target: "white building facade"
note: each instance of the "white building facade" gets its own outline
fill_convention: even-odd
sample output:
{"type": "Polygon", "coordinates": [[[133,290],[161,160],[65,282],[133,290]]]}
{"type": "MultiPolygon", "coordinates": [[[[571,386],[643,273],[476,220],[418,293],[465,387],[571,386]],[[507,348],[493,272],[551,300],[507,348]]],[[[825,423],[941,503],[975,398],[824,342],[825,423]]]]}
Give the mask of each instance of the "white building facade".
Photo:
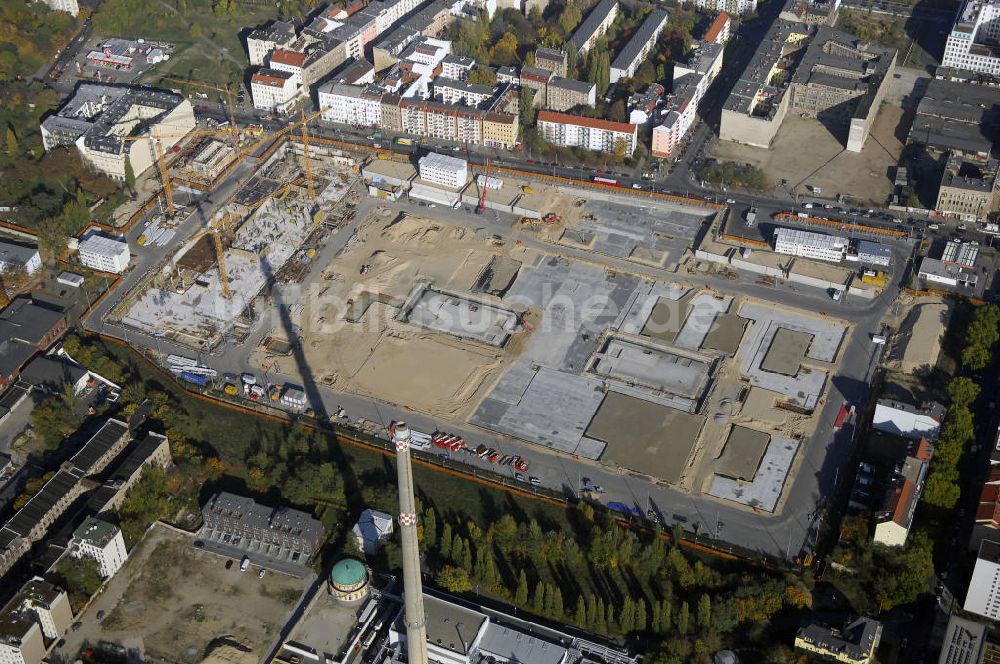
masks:
{"type": "Polygon", "coordinates": [[[756,0],[696,0],[695,4],[699,8],[719,12],[726,12],[732,15],[746,15],[752,13],[756,8],[756,0]]]}
{"type": "Polygon", "coordinates": [[[579,147],[602,152],[615,153],[620,147],[624,148],[624,156],[631,156],[635,148],[637,136],[637,125],[571,115],[549,111],[540,111],[536,119],[542,138],[548,142],[558,145],[570,147],[579,147]]]}
{"type": "Polygon", "coordinates": [[[23,269],[28,276],[33,275],[41,266],[41,257],[38,248],[0,240],[0,273],[23,269]]]}
{"type": "Polygon", "coordinates": [[[420,179],[453,188],[457,188],[466,184],[468,180],[468,168],[465,160],[437,153],[430,153],[420,158],[418,163],[420,179]]]}
{"type": "Polygon", "coordinates": [[[126,561],[128,555],[121,530],[115,525],[89,516],[74,532],[71,548],[75,557],[86,558],[97,561],[102,578],[113,577],[126,561]]]}
{"type": "Polygon", "coordinates": [[[775,249],[777,253],[839,263],[844,259],[849,245],[847,237],[832,236],[795,229],[781,227],[775,230],[774,234],[775,244],[775,249]]]}
{"type": "Polygon", "coordinates": [[[946,41],[942,66],[963,69],[993,75],[1000,75],[1000,49],[995,45],[1000,38],[1000,0],[966,0],[959,11],[952,29],[946,41]]]}
{"type": "Polygon", "coordinates": [[[320,88],[318,92],[319,109],[323,111],[322,117],[325,121],[369,127],[381,125],[381,95],[377,92],[361,86],[332,83],[320,88]]]}
{"type": "Polygon", "coordinates": [[[1000,543],[989,540],[982,540],[963,608],[966,612],[971,612],[988,618],[995,621],[1000,619],[1000,543]]]}
{"type": "Polygon", "coordinates": [[[292,74],[271,69],[261,69],[251,77],[251,91],[254,107],[259,110],[270,112],[285,113],[293,106],[298,94],[299,87],[296,83],[292,74]]]}
{"type": "Polygon", "coordinates": [[[79,242],[78,250],[80,262],[85,266],[98,271],[120,274],[128,268],[130,258],[130,254],[127,242],[96,233],[91,233],[79,242]]]}

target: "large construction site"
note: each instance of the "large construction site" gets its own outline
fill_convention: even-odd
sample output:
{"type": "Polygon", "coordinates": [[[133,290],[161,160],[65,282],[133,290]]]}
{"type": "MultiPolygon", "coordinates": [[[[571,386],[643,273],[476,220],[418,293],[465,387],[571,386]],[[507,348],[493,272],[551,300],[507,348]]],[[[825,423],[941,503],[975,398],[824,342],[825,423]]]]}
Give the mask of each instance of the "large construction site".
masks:
{"type": "MultiPolygon", "coordinates": [[[[532,443],[540,448],[758,510],[775,511],[826,394],[849,326],[830,318],[684,282],[676,268],[693,258],[709,227],[722,221],[725,211],[656,200],[625,201],[613,192],[581,190],[509,179],[485,192],[483,177],[437,203],[439,186],[419,180],[409,164],[377,159],[361,165],[332,151],[310,155],[311,171],[304,177],[301,143],[282,144],[229,199],[204,231],[183,243],[123,299],[116,312],[124,324],[206,352],[235,341],[246,365],[316,389],[365,396],[450,423],[532,443]],[[609,269],[608,260],[619,260],[627,269],[609,269]],[[358,195],[363,181],[372,197],[358,195]],[[671,271],[677,278],[652,278],[671,271]]],[[[225,152],[211,143],[192,153],[189,165],[205,152],[225,152]]]]}

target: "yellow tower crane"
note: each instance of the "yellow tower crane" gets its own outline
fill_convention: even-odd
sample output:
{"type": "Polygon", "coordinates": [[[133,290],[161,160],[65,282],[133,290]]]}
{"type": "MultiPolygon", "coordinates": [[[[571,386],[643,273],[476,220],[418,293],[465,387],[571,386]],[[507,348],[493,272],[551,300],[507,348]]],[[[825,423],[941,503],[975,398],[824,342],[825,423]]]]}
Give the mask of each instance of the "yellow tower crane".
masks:
{"type": "Polygon", "coordinates": [[[131,142],[147,140],[152,142],[151,154],[156,163],[162,184],[166,205],[166,213],[169,219],[174,217],[173,193],[168,170],[162,144],[163,139],[178,139],[205,136],[215,136],[223,133],[218,130],[197,130],[181,134],[164,135],[159,133],[158,127],[154,127],[150,134],[146,135],[122,137],[122,142],[131,142]]]}
{"type": "Polygon", "coordinates": [[[310,161],[308,140],[309,140],[306,116],[303,109],[301,112],[301,125],[303,149],[303,166],[306,179],[308,196],[311,200],[315,200],[315,194],[310,161]]]}
{"type": "Polygon", "coordinates": [[[231,299],[232,293],[230,288],[228,275],[224,259],[224,251],[220,235],[219,230],[213,228],[210,232],[212,236],[215,248],[219,272],[220,283],[222,287],[222,294],[225,299],[231,299]]]}

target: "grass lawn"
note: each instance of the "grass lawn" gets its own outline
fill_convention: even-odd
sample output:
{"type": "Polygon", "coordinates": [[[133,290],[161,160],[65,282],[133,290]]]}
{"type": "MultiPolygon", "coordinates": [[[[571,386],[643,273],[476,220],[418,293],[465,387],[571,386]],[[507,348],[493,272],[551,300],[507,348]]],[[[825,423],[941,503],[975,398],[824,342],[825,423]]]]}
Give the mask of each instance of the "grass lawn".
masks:
{"type": "MultiPolygon", "coordinates": [[[[273,6],[240,6],[237,15],[216,16],[209,0],[106,0],[94,17],[95,30],[101,34],[131,38],[143,37],[148,40],[166,41],[175,44],[173,58],[145,75],[141,82],[156,84],[165,76],[189,77],[210,85],[229,84],[235,86],[240,84],[248,62],[240,32],[277,18],[277,9],[273,6]]],[[[176,83],[167,82],[162,87],[179,87],[176,83]]]]}

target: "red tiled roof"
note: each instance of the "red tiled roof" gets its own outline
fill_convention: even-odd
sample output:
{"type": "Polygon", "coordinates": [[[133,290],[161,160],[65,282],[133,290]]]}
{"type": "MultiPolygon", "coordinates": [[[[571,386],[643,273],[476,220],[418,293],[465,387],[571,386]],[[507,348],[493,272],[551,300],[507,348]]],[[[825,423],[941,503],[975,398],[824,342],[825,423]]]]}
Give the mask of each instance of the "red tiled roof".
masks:
{"type": "Polygon", "coordinates": [[[992,484],[985,484],[980,497],[980,503],[997,503],[1000,496],[1000,485],[992,484]]]}
{"type": "Polygon", "coordinates": [[[729,19],[729,15],[725,12],[721,12],[709,28],[704,37],[704,41],[713,42],[717,39],[724,26],[729,19]]]}
{"type": "Polygon", "coordinates": [[[544,110],[538,112],[537,119],[538,122],[548,122],[581,126],[592,128],[624,133],[631,133],[635,132],[636,126],[631,124],[611,121],[602,119],[584,117],[544,110]]]}
{"type": "Polygon", "coordinates": [[[283,87],[288,79],[282,78],[261,73],[258,72],[253,75],[251,82],[274,87],[283,87]]]}
{"type": "Polygon", "coordinates": [[[893,509],[892,520],[898,524],[906,526],[906,511],[909,505],[910,498],[915,489],[915,485],[910,480],[904,480],[903,485],[896,490],[895,500],[895,504],[893,509]]]}
{"type": "Polygon", "coordinates": [[[497,123],[509,124],[513,124],[515,120],[515,116],[510,114],[494,113],[490,112],[485,115],[485,120],[497,123]]]}
{"type": "Polygon", "coordinates": [[[304,62],[305,56],[304,54],[283,49],[275,49],[270,56],[270,61],[272,64],[277,63],[301,68],[304,62]]]}
{"type": "Polygon", "coordinates": [[[991,483],[1000,481],[1000,466],[991,466],[990,472],[986,481],[991,483]]]}
{"type": "Polygon", "coordinates": [[[344,8],[347,14],[350,16],[356,13],[365,7],[367,4],[366,0],[361,0],[348,5],[344,8]]]}
{"type": "Polygon", "coordinates": [[[925,439],[921,438],[917,445],[914,457],[921,461],[930,462],[934,450],[932,445],[925,439]]]}

